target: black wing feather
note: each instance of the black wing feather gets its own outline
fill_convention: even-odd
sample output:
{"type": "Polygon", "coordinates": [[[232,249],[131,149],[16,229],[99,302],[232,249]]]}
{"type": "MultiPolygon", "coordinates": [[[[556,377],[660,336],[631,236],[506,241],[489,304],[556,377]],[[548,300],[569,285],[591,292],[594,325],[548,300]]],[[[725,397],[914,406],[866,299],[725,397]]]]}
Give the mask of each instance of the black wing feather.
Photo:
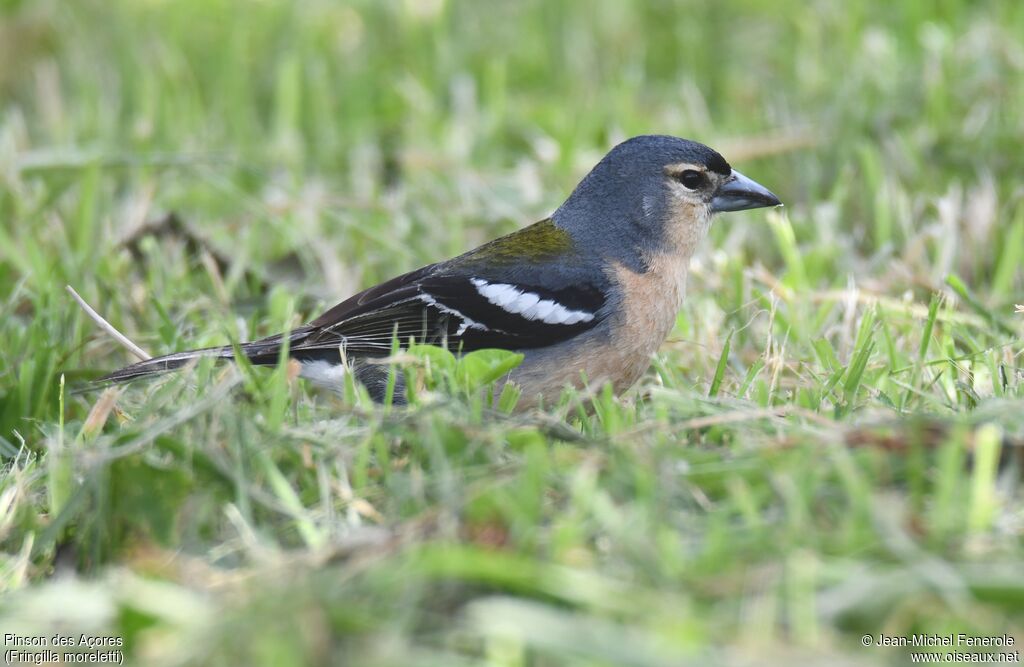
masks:
{"type": "Polygon", "coordinates": [[[552,324],[513,313],[492,303],[480,293],[470,276],[430,272],[429,268],[404,275],[345,301],[310,323],[311,331],[303,341],[292,344],[291,353],[298,358],[323,358],[325,352],[336,351],[343,345],[348,355],[363,356],[387,355],[395,335],[403,346],[411,338],[421,343],[446,345],[450,348],[465,351],[487,348],[526,349],[547,346],[573,337],[595,326],[601,321],[605,303],[604,291],[591,284],[578,284],[560,289],[548,289],[533,285],[515,284],[520,291],[536,293],[541,299],[550,299],[567,308],[596,314],[593,319],[569,324],[552,324]]]}

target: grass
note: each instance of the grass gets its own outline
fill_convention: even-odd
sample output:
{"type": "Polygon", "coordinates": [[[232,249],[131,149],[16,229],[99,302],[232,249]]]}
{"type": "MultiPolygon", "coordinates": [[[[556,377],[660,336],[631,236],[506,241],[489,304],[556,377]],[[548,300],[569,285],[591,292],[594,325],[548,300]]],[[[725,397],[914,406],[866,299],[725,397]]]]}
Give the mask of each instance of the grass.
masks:
{"type": "Polygon", "coordinates": [[[1024,434],[1024,260],[1023,172],[1024,6],[1014,2],[797,2],[571,3],[114,1],[0,1],[0,457],[0,629],[24,635],[84,634],[120,637],[129,664],[583,665],[900,664],[904,649],[860,646],[862,634],[956,633],[1024,636],[1024,524],[1019,457],[1024,434]],[[66,283],[150,353],[250,339],[297,325],[356,288],[455,253],[548,214],[614,141],[652,131],[701,139],[786,200],[787,209],[722,217],[696,260],[677,327],[636,389],[619,398],[600,387],[529,415],[493,414],[464,386],[500,359],[447,371],[435,361],[410,409],[375,407],[357,390],[332,398],[289,380],[288,370],[207,367],[107,395],[75,390],[129,358],[82,314],[64,290],[66,283]]]}

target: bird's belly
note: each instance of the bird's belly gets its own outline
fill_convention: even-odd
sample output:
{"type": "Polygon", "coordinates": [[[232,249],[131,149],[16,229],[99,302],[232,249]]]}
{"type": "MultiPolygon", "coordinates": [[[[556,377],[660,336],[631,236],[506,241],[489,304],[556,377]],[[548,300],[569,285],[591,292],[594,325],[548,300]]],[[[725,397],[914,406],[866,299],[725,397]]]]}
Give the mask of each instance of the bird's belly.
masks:
{"type": "Polygon", "coordinates": [[[633,385],[650,366],[653,355],[669,332],[675,318],[670,321],[647,322],[651,328],[640,331],[641,327],[632,326],[623,331],[612,331],[613,323],[607,331],[589,336],[587,341],[569,341],[545,350],[527,352],[523,364],[512,372],[509,379],[521,387],[521,398],[517,408],[524,409],[536,406],[542,397],[546,405],[555,402],[566,387],[597,388],[609,382],[617,394],[633,385]]]}
{"type": "Polygon", "coordinates": [[[623,365],[633,371],[624,382],[627,387],[637,380],[649,365],[652,356],[660,347],[671,332],[684,299],[687,274],[686,262],[668,260],[661,262],[652,262],[648,272],[639,274],[619,266],[617,278],[625,294],[631,295],[624,300],[622,310],[612,323],[614,340],[618,341],[618,353],[631,363],[623,365]]]}

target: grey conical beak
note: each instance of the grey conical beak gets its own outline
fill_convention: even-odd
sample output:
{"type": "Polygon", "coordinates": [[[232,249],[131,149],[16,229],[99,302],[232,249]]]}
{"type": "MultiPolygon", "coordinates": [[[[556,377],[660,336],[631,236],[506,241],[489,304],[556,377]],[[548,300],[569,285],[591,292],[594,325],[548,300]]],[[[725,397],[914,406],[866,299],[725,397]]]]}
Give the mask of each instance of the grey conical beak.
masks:
{"type": "Polygon", "coordinates": [[[781,206],[782,204],[778,197],[766,188],[737,171],[733,170],[729,178],[719,186],[712,200],[711,208],[714,213],[745,210],[757,208],[781,206]]]}

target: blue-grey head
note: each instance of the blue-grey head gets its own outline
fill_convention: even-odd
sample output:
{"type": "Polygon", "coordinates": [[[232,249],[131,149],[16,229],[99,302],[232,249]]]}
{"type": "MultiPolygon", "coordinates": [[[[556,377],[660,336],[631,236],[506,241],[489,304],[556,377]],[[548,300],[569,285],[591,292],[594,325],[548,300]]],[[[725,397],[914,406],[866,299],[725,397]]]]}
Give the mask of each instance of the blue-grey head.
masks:
{"type": "Polygon", "coordinates": [[[716,213],[782,205],[781,201],[768,189],[733,169],[719,153],[700,143],[664,135],[646,135],[632,138],[614,147],[590,172],[553,216],[555,224],[565,229],[581,242],[595,245],[603,252],[639,269],[644,259],[663,251],[679,251],[688,256],[706,232],[712,216],[716,213]]]}

